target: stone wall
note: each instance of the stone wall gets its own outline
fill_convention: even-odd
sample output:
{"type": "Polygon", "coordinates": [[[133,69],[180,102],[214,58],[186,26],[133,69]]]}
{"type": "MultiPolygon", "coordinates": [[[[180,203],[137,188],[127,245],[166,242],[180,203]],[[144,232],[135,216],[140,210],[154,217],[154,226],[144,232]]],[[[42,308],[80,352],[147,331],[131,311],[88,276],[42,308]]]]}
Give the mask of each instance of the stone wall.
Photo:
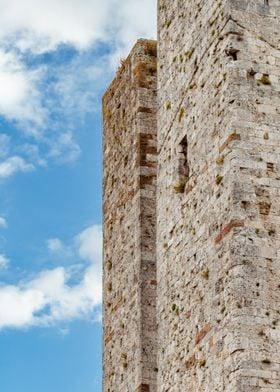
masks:
{"type": "Polygon", "coordinates": [[[157,265],[158,289],[157,312],[159,327],[159,367],[158,392],[205,391],[225,391],[238,392],[280,390],[280,265],[279,252],[280,230],[280,79],[280,4],[278,0],[173,0],[159,0],[158,124],[157,265]]]}
{"type": "Polygon", "coordinates": [[[158,62],[156,66],[155,42],[139,40],[104,97],[104,383],[103,392],[243,392],[280,391],[280,67],[280,0],[158,0],[158,62]],[[156,107],[156,68],[158,72],[158,107],[156,107]]]}
{"type": "Polygon", "coordinates": [[[156,257],[155,253],[156,197],[156,172],[157,168],[156,151],[156,41],[139,40],[128,58],[122,64],[115,79],[103,98],[104,138],[103,146],[104,156],[103,208],[104,218],[104,267],[103,271],[104,291],[104,315],[103,319],[104,333],[103,365],[104,369],[103,392],[156,392],[157,361],[156,310],[156,257]]]}

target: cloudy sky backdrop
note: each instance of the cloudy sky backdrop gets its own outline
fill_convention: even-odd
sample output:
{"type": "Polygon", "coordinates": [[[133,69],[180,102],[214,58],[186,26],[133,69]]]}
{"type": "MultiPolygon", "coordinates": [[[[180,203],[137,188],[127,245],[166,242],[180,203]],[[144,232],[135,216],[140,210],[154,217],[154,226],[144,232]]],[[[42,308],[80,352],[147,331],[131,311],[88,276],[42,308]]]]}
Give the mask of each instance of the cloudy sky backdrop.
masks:
{"type": "Polygon", "coordinates": [[[142,37],[156,38],[156,0],[0,0],[0,268],[0,390],[6,392],[101,392],[101,325],[100,320],[102,295],[101,276],[102,221],[101,206],[101,131],[101,97],[113,76],[121,58],[126,56],[136,39],[142,37]]]}

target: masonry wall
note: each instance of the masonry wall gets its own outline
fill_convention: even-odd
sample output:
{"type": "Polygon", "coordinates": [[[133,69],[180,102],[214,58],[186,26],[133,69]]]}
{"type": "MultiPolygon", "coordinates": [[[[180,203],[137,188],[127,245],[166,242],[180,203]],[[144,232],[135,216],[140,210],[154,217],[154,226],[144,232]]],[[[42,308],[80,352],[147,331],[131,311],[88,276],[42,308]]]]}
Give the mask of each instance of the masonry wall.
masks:
{"type": "Polygon", "coordinates": [[[103,322],[104,328],[103,367],[104,373],[103,392],[156,392],[157,363],[156,308],[156,257],[155,253],[156,211],[156,172],[157,168],[156,147],[156,41],[139,40],[130,55],[122,64],[115,79],[103,97],[104,137],[103,141],[104,163],[103,203],[104,225],[104,266],[103,271],[104,293],[104,311],[103,322]]]}
{"type": "Polygon", "coordinates": [[[159,363],[158,392],[205,391],[280,391],[280,260],[279,255],[280,233],[280,59],[280,4],[278,0],[173,0],[159,0],[158,129],[157,263],[158,293],[157,312],[159,327],[159,363]]]}

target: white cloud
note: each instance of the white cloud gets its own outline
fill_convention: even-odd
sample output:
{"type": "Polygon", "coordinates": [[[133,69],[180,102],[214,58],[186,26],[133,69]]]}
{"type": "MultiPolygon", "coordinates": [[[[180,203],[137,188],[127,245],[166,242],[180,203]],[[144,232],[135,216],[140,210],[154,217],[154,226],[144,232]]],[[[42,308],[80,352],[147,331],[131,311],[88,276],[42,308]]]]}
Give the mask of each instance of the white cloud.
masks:
{"type": "Polygon", "coordinates": [[[35,135],[38,133],[35,127],[43,127],[46,110],[42,108],[41,99],[41,95],[38,84],[41,77],[41,73],[40,69],[35,70],[29,70],[20,59],[20,57],[11,51],[9,52],[0,49],[0,83],[1,87],[0,92],[0,114],[9,120],[13,120],[25,123],[25,130],[35,135]]]}
{"type": "Polygon", "coordinates": [[[41,155],[40,150],[38,145],[29,143],[25,143],[17,147],[17,151],[18,151],[22,154],[28,158],[28,160],[32,162],[37,165],[46,167],[47,166],[47,162],[46,159],[42,158],[41,155]]]}
{"type": "Polygon", "coordinates": [[[60,252],[64,247],[62,241],[56,238],[52,238],[54,239],[50,239],[47,241],[48,249],[52,252],[60,252]]]}
{"type": "Polygon", "coordinates": [[[10,150],[10,137],[8,135],[4,134],[0,134],[0,159],[2,158],[6,158],[10,150]]]}
{"type": "Polygon", "coordinates": [[[17,172],[25,172],[34,170],[34,166],[33,165],[28,163],[22,158],[17,156],[13,156],[0,163],[0,179],[8,178],[9,177],[13,175],[17,172]]]}
{"type": "MultiPolygon", "coordinates": [[[[13,123],[28,137],[35,137],[36,142],[24,141],[25,153],[35,166],[46,166],[51,159],[61,163],[72,162],[80,156],[80,149],[73,130],[79,128],[86,113],[93,112],[99,105],[96,101],[98,94],[103,90],[120,59],[126,55],[138,37],[156,37],[156,0],[102,0],[48,0],[1,0],[0,25],[0,115],[13,123]],[[72,59],[59,62],[44,61],[37,55],[57,50],[61,45],[67,45],[77,50],[72,59]],[[101,56],[91,49],[100,44],[107,48],[101,56]],[[43,146],[40,150],[43,156],[39,152],[38,145],[43,146]],[[80,121],[76,128],[76,119],[80,121]]],[[[0,158],[7,158],[7,145],[2,147],[0,139],[0,158]]]]}
{"type": "MultiPolygon", "coordinates": [[[[38,276],[25,282],[21,282],[16,286],[4,286],[0,287],[0,329],[7,328],[27,328],[33,326],[52,326],[62,321],[69,321],[73,319],[80,318],[92,317],[96,308],[101,304],[102,298],[101,265],[102,243],[102,233],[101,226],[93,226],[86,229],[75,238],[78,253],[83,260],[90,261],[90,265],[85,270],[82,279],[74,285],[69,282],[74,278],[73,274],[75,269],[68,269],[60,267],[53,270],[42,271],[38,276]]],[[[50,244],[55,250],[60,249],[61,242],[54,241],[50,244]]]]}
{"type": "Polygon", "coordinates": [[[104,81],[110,69],[108,62],[108,58],[104,55],[94,59],[87,53],[80,53],[69,63],[58,69],[56,75],[56,82],[54,86],[54,94],[57,98],[58,103],[57,108],[58,110],[69,118],[73,117],[73,112],[77,118],[83,118],[86,113],[92,113],[100,106],[100,102],[96,102],[96,100],[98,89],[102,89],[104,81]]]}
{"type": "Polygon", "coordinates": [[[55,158],[58,162],[62,163],[75,161],[79,156],[81,152],[80,148],[76,141],[74,139],[72,132],[65,132],[58,136],[58,138],[54,144],[52,146],[49,153],[49,157],[55,158]]]}
{"type": "Polygon", "coordinates": [[[28,326],[32,323],[33,319],[33,314],[41,309],[45,306],[45,301],[43,293],[39,291],[28,289],[22,289],[18,287],[14,286],[8,286],[0,288],[0,328],[9,327],[15,327],[15,328],[28,326]]]}
{"type": "Polygon", "coordinates": [[[47,240],[47,246],[50,253],[54,256],[56,256],[56,259],[59,260],[64,261],[68,260],[72,255],[73,257],[73,252],[71,248],[71,247],[65,245],[60,239],[56,238],[52,238],[47,240]]]}
{"type": "Polygon", "coordinates": [[[0,270],[3,269],[7,268],[9,264],[9,260],[5,255],[1,254],[0,254],[0,270]]]}
{"type": "Polygon", "coordinates": [[[94,41],[103,39],[105,35],[107,16],[110,14],[113,1],[85,0],[62,0],[58,1],[54,0],[25,0],[24,2],[17,0],[1,0],[0,33],[2,37],[17,36],[17,46],[22,50],[31,50],[39,53],[45,51],[53,50],[60,44],[70,44],[80,49],[85,49],[94,41]]]}
{"type": "Polygon", "coordinates": [[[96,263],[96,260],[102,260],[102,231],[100,226],[94,225],[88,228],[87,228],[78,235],[75,238],[78,249],[79,254],[82,259],[86,259],[93,263],[96,263]]]}
{"type": "Polygon", "coordinates": [[[5,218],[0,216],[0,228],[6,228],[7,226],[7,222],[5,218]]]}
{"type": "Polygon", "coordinates": [[[9,38],[16,42],[16,46],[23,51],[28,50],[39,53],[56,49],[61,44],[67,44],[72,45],[78,49],[86,49],[92,44],[99,41],[110,41],[113,37],[117,37],[123,42],[134,40],[142,35],[155,36],[156,28],[155,24],[156,16],[156,0],[120,0],[62,0],[58,1],[54,0],[27,0],[23,1],[15,0],[1,0],[0,29],[0,38],[9,38]]]}
{"type": "Polygon", "coordinates": [[[127,55],[138,38],[147,38],[156,39],[157,35],[157,26],[156,22],[157,8],[157,2],[154,0],[132,0],[134,1],[126,0],[115,4],[115,8],[114,19],[112,29],[114,31],[115,43],[115,50],[110,57],[111,66],[115,68],[118,64],[120,59],[127,56],[127,55]]]}

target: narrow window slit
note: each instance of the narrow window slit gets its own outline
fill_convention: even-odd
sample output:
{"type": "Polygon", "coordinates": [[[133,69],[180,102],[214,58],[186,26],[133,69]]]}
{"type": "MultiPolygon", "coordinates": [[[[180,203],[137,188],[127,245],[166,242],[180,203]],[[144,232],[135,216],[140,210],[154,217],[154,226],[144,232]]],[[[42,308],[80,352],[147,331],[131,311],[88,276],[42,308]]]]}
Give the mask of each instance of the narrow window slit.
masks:
{"type": "Polygon", "coordinates": [[[189,174],[188,155],[188,146],[187,137],[185,136],[180,143],[178,147],[178,169],[179,179],[182,180],[186,180],[186,182],[189,178],[189,174]]]}
{"type": "Polygon", "coordinates": [[[174,189],[176,193],[184,193],[186,184],[189,179],[189,174],[188,153],[188,146],[187,137],[185,136],[181,141],[177,147],[176,152],[177,156],[177,160],[176,173],[173,174],[175,174],[176,184],[174,185],[174,189]]]}

